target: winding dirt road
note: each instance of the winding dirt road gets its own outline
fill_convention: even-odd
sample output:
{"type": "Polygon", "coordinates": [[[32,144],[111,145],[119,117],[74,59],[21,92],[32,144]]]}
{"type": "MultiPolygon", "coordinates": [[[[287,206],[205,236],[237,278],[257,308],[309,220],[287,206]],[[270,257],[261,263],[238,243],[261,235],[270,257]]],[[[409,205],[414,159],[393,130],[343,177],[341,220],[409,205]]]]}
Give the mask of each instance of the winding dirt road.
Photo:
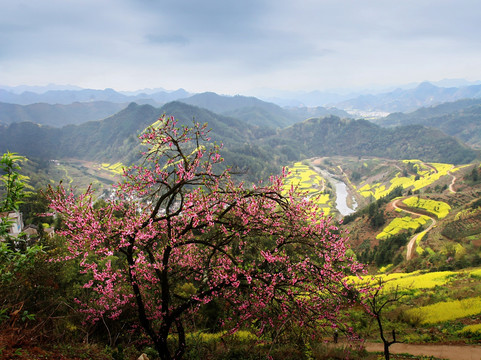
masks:
{"type": "MultiPolygon", "coordinates": [[[[397,343],[390,346],[390,353],[399,354],[407,353],[416,356],[433,356],[441,359],[458,360],[481,360],[481,346],[467,345],[418,345],[397,343]]],[[[372,352],[383,352],[383,343],[366,343],[366,350],[372,352]]]]}
{"type": "Polygon", "coordinates": [[[456,181],[456,178],[454,174],[452,174],[449,170],[448,174],[452,176],[452,180],[450,186],[449,184],[449,189],[451,193],[456,193],[456,191],[454,189],[454,185],[456,181]]]}
{"type": "MultiPolygon", "coordinates": [[[[414,235],[410,240],[407,246],[406,259],[406,260],[410,260],[413,258],[414,254],[416,241],[418,237],[422,234],[429,232],[437,223],[436,219],[435,218],[430,216],[431,222],[430,226],[425,230],[419,233],[414,235]]],[[[395,209],[399,209],[405,212],[418,216],[425,215],[425,214],[415,212],[404,208],[399,206],[398,203],[405,199],[398,199],[392,202],[392,204],[395,209]]]]}

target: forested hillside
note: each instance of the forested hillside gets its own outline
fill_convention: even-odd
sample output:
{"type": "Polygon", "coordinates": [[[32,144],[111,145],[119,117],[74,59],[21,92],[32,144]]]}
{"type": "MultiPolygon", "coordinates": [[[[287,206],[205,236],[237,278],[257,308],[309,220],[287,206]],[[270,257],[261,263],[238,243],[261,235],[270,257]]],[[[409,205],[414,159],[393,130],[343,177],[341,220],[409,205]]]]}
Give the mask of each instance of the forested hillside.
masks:
{"type": "Polygon", "coordinates": [[[225,144],[222,152],[227,164],[242,172],[252,182],[280,171],[281,167],[291,162],[317,156],[349,155],[356,156],[373,156],[397,159],[415,158],[430,161],[452,163],[467,163],[476,158],[479,154],[455,139],[446,135],[439,130],[426,128],[418,125],[392,128],[384,128],[364,120],[341,119],[335,116],[309,119],[281,130],[276,130],[269,127],[255,126],[233,117],[216,114],[208,110],[178,102],[171,102],[160,108],[132,103],[128,107],[114,115],[102,120],[56,128],[35,124],[30,122],[16,123],[0,127],[0,151],[12,151],[37,159],[75,159],[111,163],[120,162],[129,165],[137,161],[142,150],[137,139],[140,133],[164,114],[175,117],[181,124],[188,125],[194,120],[201,123],[209,123],[211,141],[225,144]]]}
{"type": "Polygon", "coordinates": [[[442,130],[446,134],[456,137],[464,142],[477,148],[481,148],[481,100],[477,99],[466,99],[453,102],[445,103],[434,107],[422,108],[410,113],[395,113],[391,114],[385,118],[378,119],[375,122],[383,126],[389,127],[402,125],[417,124],[442,130]]]}
{"type": "Polygon", "coordinates": [[[433,161],[453,163],[463,163],[470,162],[478,156],[478,152],[471,149],[457,140],[435,129],[431,129],[421,126],[402,126],[386,129],[365,120],[340,119],[334,116],[320,118],[313,118],[280,131],[278,136],[269,138],[264,141],[268,146],[283,149],[287,149],[291,152],[301,154],[301,158],[306,158],[316,156],[352,155],[359,156],[365,155],[395,159],[403,159],[418,158],[428,161],[433,161]]]}

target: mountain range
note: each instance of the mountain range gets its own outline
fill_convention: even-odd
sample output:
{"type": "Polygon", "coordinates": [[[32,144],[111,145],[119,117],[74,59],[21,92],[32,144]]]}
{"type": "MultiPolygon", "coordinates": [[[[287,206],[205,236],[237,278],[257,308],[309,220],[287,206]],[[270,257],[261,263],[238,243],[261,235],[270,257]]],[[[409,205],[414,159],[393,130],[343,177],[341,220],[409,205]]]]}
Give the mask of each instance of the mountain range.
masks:
{"type": "MultiPolygon", "coordinates": [[[[207,122],[212,130],[210,134],[213,141],[224,143],[223,156],[228,164],[245,173],[249,179],[255,180],[276,172],[287,163],[313,157],[341,155],[346,156],[368,156],[401,159],[417,158],[426,161],[454,163],[468,163],[479,157],[479,151],[472,147],[481,147],[481,99],[462,100],[418,109],[410,113],[394,113],[385,118],[370,121],[350,119],[348,113],[337,108],[315,107],[282,107],[253,97],[239,96],[223,96],[210,92],[192,95],[182,90],[171,92],[161,90],[147,93],[122,94],[110,89],[101,91],[68,89],[64,90],[51,90],[34,96],[57,103],[35,103],[27,105],[0,103],[0,152],[13,151],[37,159],[79,159],[110,163],[120,161],[128,165],[139,160],[141,149],[136,136],[164,114],[175,117],[183,124],[191,124],[193,120],[202,123],[207,122]],[[159,108],[155,99],[160,100],[162,96],[182,97],[178,100],[165,102],[159,108]],[[129,103],[124,101],[132,98],[141,100],[129,103]],[[151,101],[155,105],[143,103],[151,101]]],[[[438,94],[432,99],[453,98],[464,95],[476,97],[481,90],[480,86],[474,85],[457,88],[441,88],[425,82],[416,88],[366,97],[374,102],[384,98],[387,104],[397,104],[421,103],[432,94],[438,94]]],[[[4,90],[0,93],[26,100],[34,92],[25,92],[18,94],[4,90]]]]}
{"type": "MultiPolygon", "coordinates": [[[[311,108],[283,108],[275,104],[263,101],[254,97],[236,96],[222,96],[211,92],[207,92],[183,98],[177,101],[203,108],[222,115],[234,117],[252,125],[265,127],[282,128],[311,117],[322,116],[332,114],[344,117],[350,116],[347,112],[334,108],[315,107],[311,108]]],[[[84,122],[103,119],[114,114],[127,106],[127,102],[114,102],[123,98],[121,94],[116,93],[111,101],[99,101],[75,102],[68,104],[37,103],[26,105],[13,104],[0,102],[0,123],[5,125],[16,122],[29,121],[40,124],[60,127],[71,124],[80,124],[84,122]]],[[[109,90],[105,92],[96,92],[98,98],[108,98],[109,90]]],[[[64,95],[65,100],[74,92],[68,91],[64,95]]],[[[146,100],[134,102],[143,104],[146,100]]],[[[79,94],[75,99],[82,98],[79,94]]],[[[183,93],[177,92],[179,96],[183,93]]],[[[155,101],[153,106],[157,106],[155,101]]],[[[143,95],[135,95],[138,97],[143,95]]]]}
{"type": "Polygon", "coordinates": [[[248,179],[254,181],[278,172],[283,165],[310,157],[340,155],[373,156],[397,159],[418,158],[427,161],[455,163],[467,163],[478,157],[479,153],[439,130],[414,125],[385,128],[365,120],[342,119],[334,115],[312,118],[281,129],[250,124],[240,119],[215,113],[202,108],[176,101],[168,103],[159,108],[147,104],[141,105],[132,103],[118,113],[101,120],[88,122],[78,125],[69,125],[58,128],[29,122],[14,123],[0,126],[0,152],[13,151],[29,157],[46,160],[75,158],[92,161],[112,163],[118,161],[128,165],[140,159],[141,146],[135,137],[164,114],[172,115],[183,124],[191,124],[193,120],[202,123],[207,122],[211,130],[211,141],[225,144],[222,153],[227,164],[245,173],[248,179]]]}
{"type": "Polygon", "coordinates": [[[146,103],[157,105],[183,98],[191,96],[191,94],[181,88],[175,91],[161,91],[153,93],[142,93],[134,95],[126,95],[112,89],[96,90],[92,89],[70,90],[50,90],[43,93],[39,93],[30,91],[26,91],[19,94],[4,89],[0,89],[0,102],[24,105],[39,103],[56,104],[71,104],[77,102],[106,101],[117,103],[127,103],[131,102],[146,103]]]}
{"type": "Polygon", "coordinates": [[[420,108],[413,112],[407,113],[393,113],[384,118],[374,120],[375,123],[385,127],[392,127],[402,125],[416,124],[438,129],[449,135],[454,136],[464,142],[476,148],[481,148],[481,99],[464,99],[453,102],[444,103],[436,106],[420,108]]]}
{"type": "MultiPolygon", "coordinates": [[[[378,90],[352,92],[341,94],[331,92],[319,91],[302,92],[298,91],[279,91],[257,90],[257,98],[284,107],[304,108],[333,107],[347,111],[358,110],[364,111],[399,112],[411,112],[421,107],[426,107],[468,98],[481,98],[481,86],[479,82],[471,83],[460,80],[447,80],[436,83],[424,82],[418,85],[413,84],[382,92],[378,90]]],[[[219,109],[211,109],[207,98],[214,93],[194,94],[190,93],[183,89],[172,91],[161,89],[147,89],[130,92],[118,92],[112,89],[97,90],[89,89],[81,89],[71,86],[58,87],[51,86],[43,88],[25,86],[14,88],[0,88],[0,102],[24,105],[36,103],[61,104],[70,104],[75,102],[106,101],[120,103],[136,102],[140,104],[150,104],[154,106],[160,106],[168,102],[182,99],[194,105],[204,107],[215,112],[219,109]],[[198,98],[185,100],[193,95],[202,95],[198,98]]],[[[238,102],[237,96],[233,96],[232,103],[238,102]]],[[[233,110],[224,108],[221,112],[233,110]]]]}
{"type": "Polygon", "coordinates": [[[481,85],[475,85],[456,87],[439,87],[425,81],[414,88],[406,89],[397,89],[393,91],[375,95],[362,95],[352,99],[336,103],[335,106],[342,109],[347,110],[382,111],[391,113],[394,112],[408,112],[413,111],[421,107],[426,107],[468,98],[481,98],[481,85]]]}

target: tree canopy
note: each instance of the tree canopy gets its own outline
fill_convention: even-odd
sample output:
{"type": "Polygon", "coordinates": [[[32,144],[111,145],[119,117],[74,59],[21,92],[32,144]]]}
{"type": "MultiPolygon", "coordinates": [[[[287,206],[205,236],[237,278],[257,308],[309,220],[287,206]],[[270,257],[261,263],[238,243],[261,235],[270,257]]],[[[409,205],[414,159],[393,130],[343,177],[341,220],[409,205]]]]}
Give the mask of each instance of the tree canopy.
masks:
{"type": "Polygon", "coordinates": [[[356,302],[357,292],[346,280],[346,276],[362,273],[362,265],[347,254],[346,238],[330,218],[322,216],[320,209],[294,188],[287,192],[283,188],[283,176],[272,177],[268,183],[250,187],[234,181],[229,170],[218,166],[222,161],[220,146],[210,143],[205,125],[195,124],[190,127],[178,127],[174,118],[164,117],[139,137],[145,146],[144,162],[125,171],[124,180],[117,187],[115,197],[94,205],[96,198],[93,188],[78,197],[63,187],[49,190],[51,207],[64,221],[63,235],[68,245],[69,255],[60,260],[65,262],[78,257],[85,282],[84,288],[91,292],[90,300],[81,306],[92,322],[107,317],[132,322],[134,317],[163,359],[181,358],[185,350],[186,321],[208,304],[216,301],[222,308],[221,325],[233,331],[243,326],[253,328],[260,333],[276,328],[311,326],[313,331],[339,326],[344,311],[356,302]],[[173,345],[167,337],[174,334],[178,341],[173,345]]]}

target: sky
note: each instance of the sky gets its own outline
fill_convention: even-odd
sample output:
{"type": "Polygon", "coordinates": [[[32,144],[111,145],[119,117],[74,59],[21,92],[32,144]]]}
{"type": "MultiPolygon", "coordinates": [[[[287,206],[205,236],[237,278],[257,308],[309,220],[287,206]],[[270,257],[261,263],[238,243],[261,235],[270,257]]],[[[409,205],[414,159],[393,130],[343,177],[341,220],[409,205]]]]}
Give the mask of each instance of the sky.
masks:
{"type": "Polygon", "coordinates": [[[122,91],[148,88],[183,89],[193,92],[213,91],[222,94],[248,94],[260,89],[273,89],[303,91],[364,88],[449,79],[481,80],[481,0],[206,0],[0,0],[0,85],[8,86],[27,85],[67,84],[96,89],[112,88],[122,91]]]}

